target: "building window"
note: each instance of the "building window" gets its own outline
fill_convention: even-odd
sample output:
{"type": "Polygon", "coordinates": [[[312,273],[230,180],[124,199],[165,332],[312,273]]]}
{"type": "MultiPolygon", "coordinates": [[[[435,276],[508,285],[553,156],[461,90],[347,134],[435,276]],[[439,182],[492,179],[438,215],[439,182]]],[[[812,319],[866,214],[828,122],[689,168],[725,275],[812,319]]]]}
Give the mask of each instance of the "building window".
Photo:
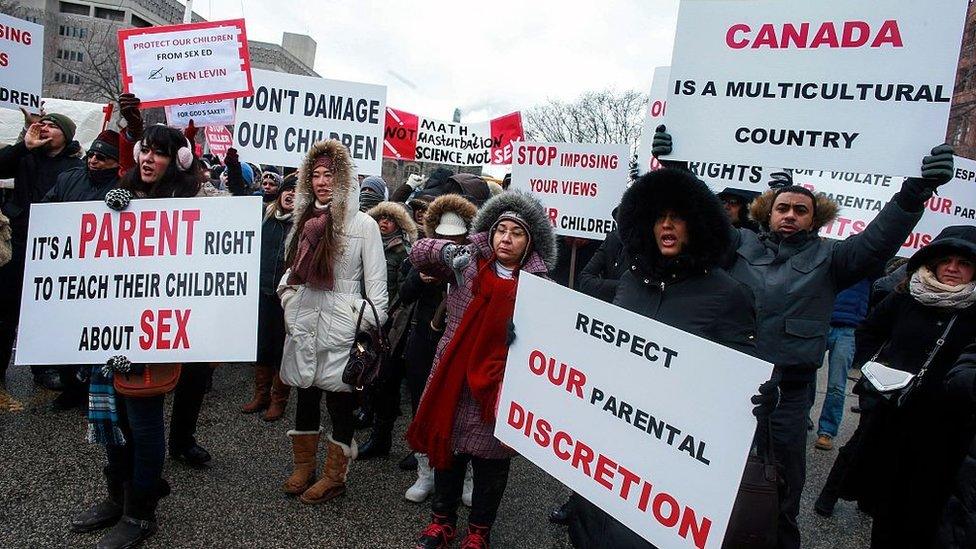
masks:
{"type": "Polygon", "coordinates": [[[63,50],[58,48],[56,56],[58,59],[62,59],[63,57],[63,50]]]}
{"type": "Polygon", "coordinates": [[[134,14],[131,14],[131,24],[135,27],[143,28],[152,26],[153,24],[141,18],[134,14]]]}
{"type": "Polygon", "coordinates": [[[59,84],[60,80],[61,73],[54,73],[54,81],[59,84]]]}
{"type": "Polygon", "coordinates": [[[59,28],[59,35],[61,36],[65,36],[65,27],[64,25],[60,25],[59,28]]]}
{"type": "Polygon", "coordinates": [[[62,13],[77,15],[89,16],[90,10],[88,6],[74,3],[61,1],[59,4],[59,11],[62,13]]]}
{"type": "Polygon", "coordinates": [[[83,53],[81,52],[77,52],[77,61],[79,62],[83,62],[83,53]]]}
{"type": "Polygon", "coordinates": [[[112,20],[113,21],[124,21],[125,17],[124,11],[113,9],[96,7],[94,12],[96,18],[112,20]]]}

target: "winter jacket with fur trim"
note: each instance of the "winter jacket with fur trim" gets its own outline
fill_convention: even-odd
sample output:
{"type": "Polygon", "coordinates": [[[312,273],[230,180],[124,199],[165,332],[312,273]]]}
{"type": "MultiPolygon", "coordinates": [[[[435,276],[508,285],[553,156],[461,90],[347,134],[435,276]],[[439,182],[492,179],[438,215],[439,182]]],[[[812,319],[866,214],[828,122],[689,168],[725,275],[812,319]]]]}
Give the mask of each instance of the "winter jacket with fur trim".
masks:
{"type": "MultiPolygon", "coordinates": [[[[334,287],[333,291],[320,291],[303,286],[286,285],[288,273],[283,276],[277,290],[283,306],[287,334],[280,372],[282,380],[288,385],[303,388],[314,386],[327,391],[351,392],[352,388],[341,380],[356,333],[358,313],[364,302],[363,289],[376,308],[382,325],[386,321],[388,302],[386,283],[386,267],[381,236],[376,222],[368,215],[359,211],[359,187],[348,150],[335,139],[313,144],[300,169],[296,193],[293,224],[288,239],[297,238],[298,222],[305,210],[314,206],[314,196],[311,189],[311,166],[319,155],[328,155],[333,159],[335,176],[332,200],[329,207],[337,238],[333,269],[334,287]]],[[[375,323],[368,304],[363,319],[364,325],[375,323]]]]}

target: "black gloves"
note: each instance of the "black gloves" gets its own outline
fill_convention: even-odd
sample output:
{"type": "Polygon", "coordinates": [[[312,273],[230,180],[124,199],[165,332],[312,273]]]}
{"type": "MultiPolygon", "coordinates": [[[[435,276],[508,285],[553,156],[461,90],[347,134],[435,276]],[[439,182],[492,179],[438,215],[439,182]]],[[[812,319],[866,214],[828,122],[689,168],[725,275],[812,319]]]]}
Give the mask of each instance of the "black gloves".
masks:
{"type": "Polygon", "coordinates": [[[948,145],[944,144],[933,148],[930,155],[923,158],[922,163],[922,178],[907,178],[895,198],[898,204],[905,210],[911,212],[917,212],[922,210],[926,201],[930,199],[937,188],[951,180],[954,175],[954,150],[948,145]]]}
{"type": "Polygon", "coordinates": [[[141,139],[144,127],[142,115],[139,108],[141,102],[134,94],[128,93],[122,93],[119,97],[120,116],[126,121],[128,135],[133,141],[137,141],[141,139]]]}
{"type": "Polygon", "coordinates": [[[770,181],[768,181],[768,187],[771,189],[778,189],[793,186],[794,182],[793,181],[792,173],[788,171],[781,171],[770,174],[770,181]]]}
{"type": "Polygon", "coordinates": [[[662,124],[657,127],[653,138],[651,151],[653,156],[666,168],[680,169],[688,171],[688,162],[668,160],[663,159],[664,156],[670,155],[673,149],[672,136],[666,130],[666,126],[662,124]]]}
{"type": "Polygon", "coordinates": [[[751,402],[755,405],[753,409],[753,415],[758,418],[768,417],[776,407],[779,397],[779,385],[777,380],[772,379],[759,386],[758,393],[751,398],[751,402]]]}
{"type": "Polygon", "coordinates": [[[240,162],[238,152],[234,147],[228,149],[225,156],[224,161],[225,166],[229,166],[233,165],[240,166],[240,162]]]}
{"type": "Polygon", "coordinates": [[[132,194],[126,189],[113,189],[108,192],[105,197],[105,202],[108,207],[116,211],[120,211],[127,208],[132,198],[132,194]]]}
{"type": "Polygon", "coordinates": [[[510,347],[515,340],[516,336],[515,326],[513,321],[509,321],[507,329],[506,345],[510,347]]]}

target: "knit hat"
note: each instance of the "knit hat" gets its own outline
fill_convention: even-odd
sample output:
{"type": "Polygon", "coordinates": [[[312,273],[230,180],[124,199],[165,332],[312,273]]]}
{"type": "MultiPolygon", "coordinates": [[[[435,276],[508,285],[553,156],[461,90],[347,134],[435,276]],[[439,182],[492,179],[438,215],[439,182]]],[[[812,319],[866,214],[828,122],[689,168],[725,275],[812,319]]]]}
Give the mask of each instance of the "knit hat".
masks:
{"type": "Polygon", "coordinates": [[[384,200],[388,199],[388,189],[386,183],[381,177],[375,176],[369,176],[363,180],[360,186],[361,190],[373,192],[384,200]]]}
{"type": "Polygon", "coordinates": [[[325,154],[320,154],[314,161],[312,165],[312,171],[319,167],[323,167],[328,170],[333,171],[333,163],[332,158],[325,154]]]}
{"type": "Polygon", "coordinates": [[[265,170],[262,175],[262,184],[265,178],[270,177],[274,182],[275,186],[280,187],[282,183],[282,177],[277,173],[269,170],[265,170]]]}
{"type": "Polygon", "coordinates": [[[435,230],[436,236],[442,236],[449,237],[462,235],[467,233],[468,229],[467,225],[462,217],[453,211],[446,211],[441,216],[438,224],[435,230]]]}
{"type": "Polygon", "coordinates": [[[120,136],[116,131],[110,130],[104,130],[97,136],[88,150],[89,154],[94,153],[98,153],[104,156],[117,160],[119,159],[119,142],[120,136]]]}
{"type": "Polygon", "coordinates": [[[279,194],[288,190],[295,190],[297,185],[297,172],[294,172],[283,178],[282,182],[279,187],[279,194]]]}
{"type": "Polygon", "coordinates": [[[240,164],[242,176],[245,186],[249,187],[253,184],[254,178],[254,174],[253,170],[249,164],[245,162],[240,164]]]}
{"type": "Polygon", "coordinates": [[[43,116],[39,121],[49,121],[56,125],[61,130],[65,137],[66,142],[70,143],[74,138],[76,131],[76,124],[69,118],[62,114],[54,113],[50,113],[43,116]]]}
{"type": "Polygon", "coordinates": [[[524,262],[531,252],[532,246],[532,239],[530,227],[526,219],[521,216],[517,211],[509,210],[502,213],[492,225],[489,232],[490,243],[493,242],[493,236],[499,224],[503,221],[510,221],[519,225],[524,231],[528,240],[521,262],[524,262]]]}

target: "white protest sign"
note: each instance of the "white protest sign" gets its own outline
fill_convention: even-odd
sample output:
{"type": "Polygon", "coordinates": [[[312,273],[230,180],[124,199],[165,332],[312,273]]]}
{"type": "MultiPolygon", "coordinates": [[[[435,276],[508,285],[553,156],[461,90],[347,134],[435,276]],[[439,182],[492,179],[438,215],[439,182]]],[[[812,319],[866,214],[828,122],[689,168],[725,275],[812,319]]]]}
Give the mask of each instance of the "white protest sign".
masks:
{"type": "Polygon", "coordinates": [[[17,365],[98,364],[120,353],[136,363],[254,361],[256,353],[257,315],[259,281],[261,205],[260,197],[134,200],[124,212],[111,211],[101,202],[32,204],[16,358],[17,365]]]}
{"type": "Polygon", "coordinates": [[[28,113],[40,113],[43,78],[43,68],[44,30],[43,26],[0,13],[0,108],[19,110],[22,106],[28,113]]]}
{"type": "MultiPolygon", "coordinates": [[[[76,124],[75,140],[86,150],[90,147],[91,143],[105,127],[109,129],[118,130],[114,122],[118,120],[117,109],[112,109],[110,120],[106,122],[106,115],[110,108],[108,104],[50,98],[43,98],[44,110],[48,113],[57,113],[65,115],[76,124]]],[[[13,143],[17,141],[23,126],[23,115],[18,111],[0,110],[0,143],[13,143]]]]}
{"type": "Polygon", "coordinates": [[[721,548],[756,426],[750,398],[771,375],[772,366],[757,359],[525,273],[519,279],[514,320],[518,335],[510,348],[499,404],[495,436],[582,496],[660,548],[721,548]]]}
{"type": "Polygon", "coordinates": [[[629,147],[625,144],[592,144],[516,142],[513,156],[511,188],[531,192],[542,202],[557,234],[561,235],[601,240],[617,226],[611,211],[618,205],[629,180],[629,147]]]}
{"type": "Polygon", "coordinates": [[[668,127],[675,139],[673,157],[734,164],[788,166],[792,168],[836,170],[906,176],[920,176],[919,158],[944,141],[968,2],[964,0],[940,0],[923,5],[911,0],[878,0],[873,2],[781,0],[685,0],[680,4],[668,93],[668,127]]]}
{"type": "Polygon", "coordinates": [[[172,105],[164,107],[168,126],[179,128],[186,128],[192,119],[195,127],[225,126],[234,124],[234,100],[221,100],[201,103],[172,105]]]}
{"type": "Polygon", "coordinates": [[[243,19],[234,20],[122,29],[118,31],[119,48],[123,91],[135,94],[142,102],[142,108],[244,97],[252,93],[249,52],[243,19]]]}
{"type": "Polygon", "coordinates": [[[382,86],[279,73],[254,69],[255,94],[237,102],[236,126],[234,132],[234,144],[242,157],[257,163],[294,167],[298,167],[312,144],[327,139],[337,139],[347,147],[360,174],[380,175],[382,171],[382,153],[386,103],[386,87],[382,86]]]}
{"type": "Polygon", "coordinates": [[[656,129],[659,125],[664,124],[667,105],[667,94],[669,79],[670,67],[655,67],[648,99],[648,102],[638,150],[638,170],[641,174],[658,168],[658,164],[653,157],[651,152],[653,143],[653,137],[656,129]]]}
{"type": "Polygon", "coordinates": [[[384,158],[442,163],[467,166],[498,165],[511,164],[513,143],[524,138],[520,111],[479,123],[466,123],[437,120],[388,107],[386,111],[386,122],[383,154],[384,158]]]}

